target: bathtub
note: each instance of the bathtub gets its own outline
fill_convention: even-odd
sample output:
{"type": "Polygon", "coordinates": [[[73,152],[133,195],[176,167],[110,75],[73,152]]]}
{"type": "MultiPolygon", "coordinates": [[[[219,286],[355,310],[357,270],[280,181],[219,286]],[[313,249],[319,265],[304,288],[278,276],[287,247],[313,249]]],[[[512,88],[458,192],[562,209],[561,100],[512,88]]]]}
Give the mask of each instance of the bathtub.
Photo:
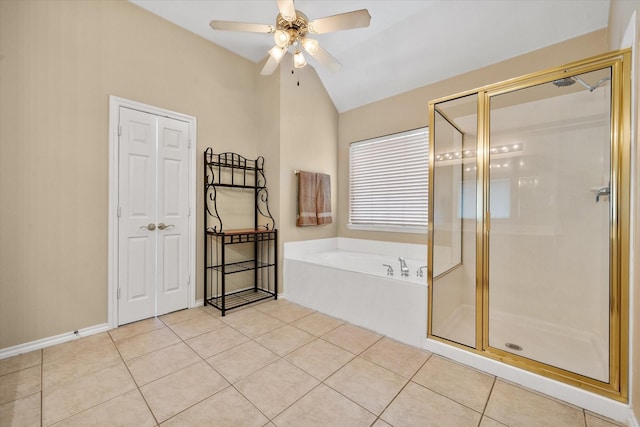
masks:
{"type": "Polygon", "coordinates": [[[416,274],[419,267],[426,265],[426,245],[403,244],[344,238],[332,238],[300,242],[284,243],[284,297],[290,301],[363,327],[416,347],[422,347],[426,339],[427,299],[426,267],[421,278],[416,274]],[[401,276],[399,256],[404,257],[409,269],[409,277],[401,276]],[[383,264],[392,265],[393,276],[387,276],[387,268],[383,264]]]}

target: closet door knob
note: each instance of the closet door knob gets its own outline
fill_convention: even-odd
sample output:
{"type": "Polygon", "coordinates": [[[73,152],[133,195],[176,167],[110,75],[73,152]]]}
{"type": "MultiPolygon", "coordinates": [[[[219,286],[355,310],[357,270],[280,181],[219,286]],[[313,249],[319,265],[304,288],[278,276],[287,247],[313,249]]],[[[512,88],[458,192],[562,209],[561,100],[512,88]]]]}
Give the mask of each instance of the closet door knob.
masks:
{"type": "Polygon", "coordinates": [[[151,231],[155,230],[156,227],[155,224],[151,223],[145,226],[140,226],[140,229],[145,229],[145,228],[151,231]]]}
{"type": "Polygon", "coordinates": [[[173,224],[169,224],[165,225],[164,223],[160,223],[159,222],[158,227],[160,230],[165,230],[165,229],[170,227],[174,227],[174,225],[173,224]]]}

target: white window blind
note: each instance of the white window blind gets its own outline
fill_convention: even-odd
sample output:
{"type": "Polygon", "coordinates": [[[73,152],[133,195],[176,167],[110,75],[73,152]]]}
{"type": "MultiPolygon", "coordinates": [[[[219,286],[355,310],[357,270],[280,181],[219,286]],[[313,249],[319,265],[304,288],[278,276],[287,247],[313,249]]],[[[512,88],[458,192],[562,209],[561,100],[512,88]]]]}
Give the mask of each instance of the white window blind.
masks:
{"type": "Polygon", "coordinates": [[[350,191],[349,228],[373,230],[394,230],[426,233],[428,224],[428,127],[353,143],[350,146],[350,174],[349,187],[350,191]]]}

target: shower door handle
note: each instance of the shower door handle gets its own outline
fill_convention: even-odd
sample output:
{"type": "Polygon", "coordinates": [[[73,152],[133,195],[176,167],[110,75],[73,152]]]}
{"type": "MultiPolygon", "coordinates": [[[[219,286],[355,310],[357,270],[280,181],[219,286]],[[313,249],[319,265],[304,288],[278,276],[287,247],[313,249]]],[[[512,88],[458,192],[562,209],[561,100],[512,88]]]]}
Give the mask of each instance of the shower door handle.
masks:
{"type": "Polygon", "coordinates": [[[607,198],[610,194],[610,188],[611,187],[607,186],[598,189],[596,195],[596,202],[597,204],[600,200],[600,197],[603,196],[607,196],[607,198]]]}

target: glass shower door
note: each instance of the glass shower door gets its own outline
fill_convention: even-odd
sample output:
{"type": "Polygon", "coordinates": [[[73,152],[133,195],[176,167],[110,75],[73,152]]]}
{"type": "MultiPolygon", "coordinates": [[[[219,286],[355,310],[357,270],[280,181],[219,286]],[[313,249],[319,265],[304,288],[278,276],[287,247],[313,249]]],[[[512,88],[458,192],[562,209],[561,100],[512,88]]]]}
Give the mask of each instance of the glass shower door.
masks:
{"type": "Polygon", "coordinates": [[[489,100],[490,119],[488,160],[488,208],[487,221],[489,232],[488,295],[485,344],[496,351],[520,356],[603,382],[609,381],[610,299],[610,216],[612,211],[609,199],[611,176],[611,68],[606,68],[491,96],[489,100]]]}
{"type": "Polygon", "coordinates": [[[432,161],[430,171],[430,188],[433,201],[431,215],[433,220],[430,249],[430,276],[434,278],[429,286],[431,303],[429,325],[429,334],[473,348],[477,346],[476,273],[476,236],[477,170],[477,96],[473,94],[437,104],[431,133],[432,161]]]}

